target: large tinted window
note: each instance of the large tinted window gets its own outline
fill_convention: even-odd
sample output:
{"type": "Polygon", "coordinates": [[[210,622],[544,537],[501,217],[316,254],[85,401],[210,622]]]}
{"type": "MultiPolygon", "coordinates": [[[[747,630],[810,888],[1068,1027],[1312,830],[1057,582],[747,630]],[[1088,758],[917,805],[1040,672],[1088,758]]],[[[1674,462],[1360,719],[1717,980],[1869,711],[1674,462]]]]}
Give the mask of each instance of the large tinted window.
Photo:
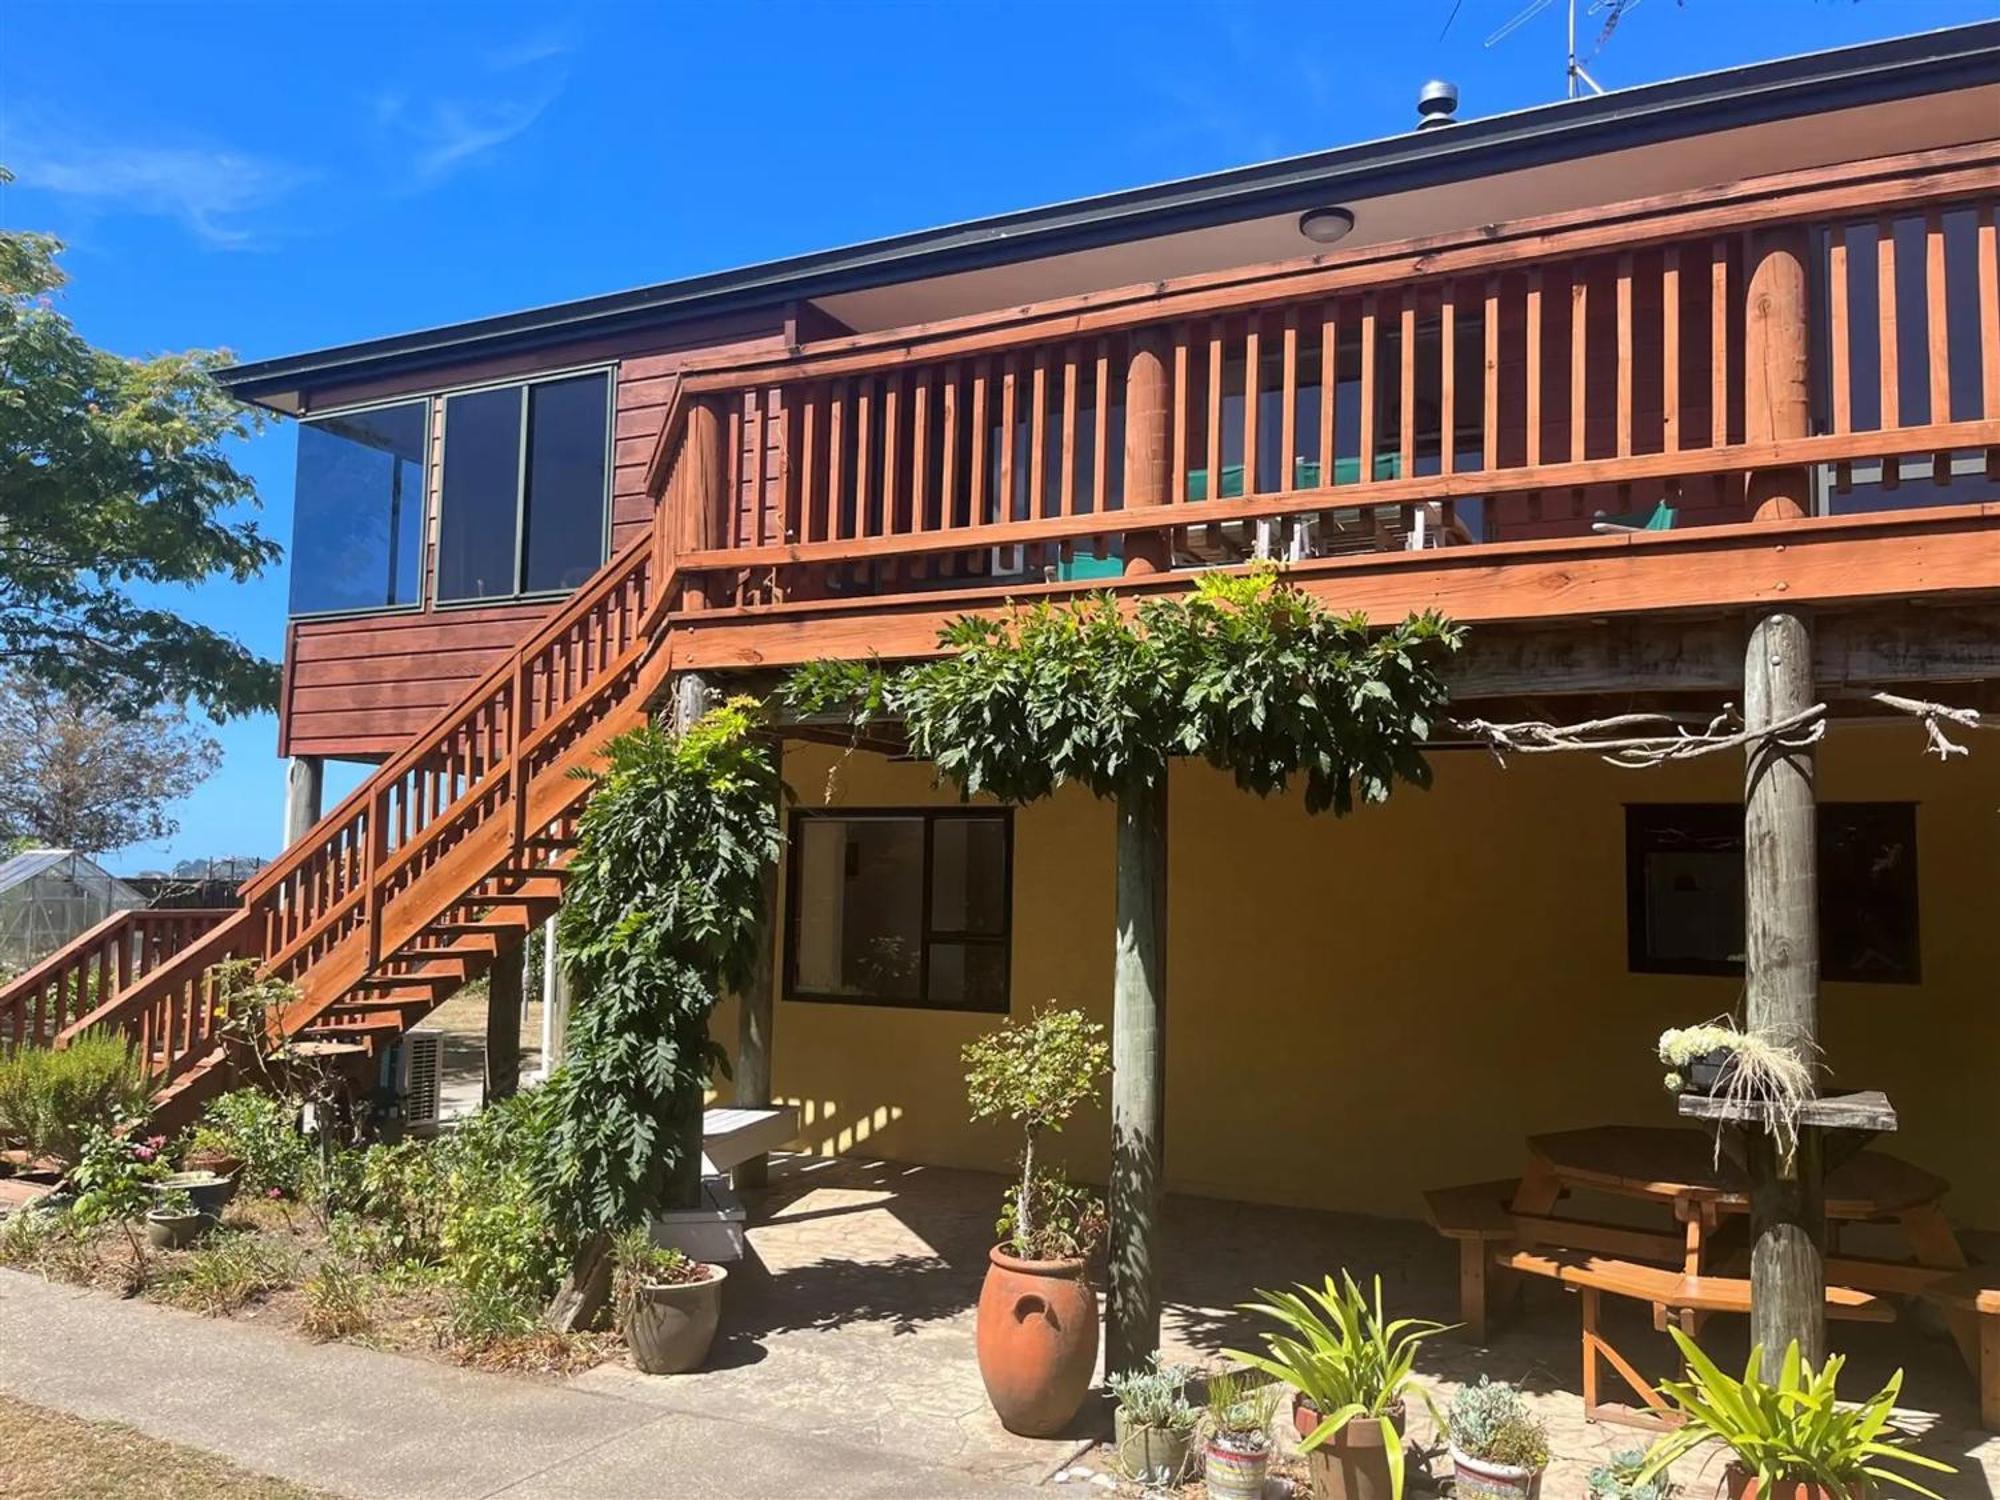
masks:
{"type": "Polygon", "coordinates": [[[450,601],[505,597],[518,593],[516,545],[520,482],[522,387],[511,387],[450,396],[445,403],[444,452],[437,585],[437,599],[450,601]]]}
{"type": "Polygon", "coordinates": [[[606,484],[608,376],[601,373],[535,385],[529,388],[528,482],[523,513],[522,574],[524,591],[533,593],[572,589],[584,583],[603,561],[606,484]]]}
{"type": "Polygon", "coordinates": [[[582,584],[605,559],[609,376],[597,374],[456,395],[446,401],[437,598],[449,602],[564,591],[582,584]]]}
{"type": "Polygon", "coordinates": [[[296,614],[414,605],[419,600],[428,401],[420,401],[303,422],[299,426],[291,566],[291,610],[296,614]]]}

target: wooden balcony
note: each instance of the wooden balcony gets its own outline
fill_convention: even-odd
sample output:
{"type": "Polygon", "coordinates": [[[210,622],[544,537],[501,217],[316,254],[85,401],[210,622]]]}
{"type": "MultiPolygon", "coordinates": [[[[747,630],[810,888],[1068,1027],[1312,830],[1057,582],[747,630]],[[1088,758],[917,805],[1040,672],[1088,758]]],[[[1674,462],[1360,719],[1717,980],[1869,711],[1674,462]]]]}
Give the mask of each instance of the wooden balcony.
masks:
{"type": "Polygon", "coordinates": [[[679,569],[677,664],[727,667],[833,653],[920,654],[945,619],[979,605],[1112,585],[1132,592],[1179,587],[1190,570],[1276,557],[1329,599],[1385,617],[1434,604],[1465,620],[1491,621],[2000,589],[2000,270],[1995,269],[2000,142],[1742,181],[1715,189],[1009,309],[998,314],[818,342],[747,361],[688,367],[651,465],[659,550],[679,569]]]}

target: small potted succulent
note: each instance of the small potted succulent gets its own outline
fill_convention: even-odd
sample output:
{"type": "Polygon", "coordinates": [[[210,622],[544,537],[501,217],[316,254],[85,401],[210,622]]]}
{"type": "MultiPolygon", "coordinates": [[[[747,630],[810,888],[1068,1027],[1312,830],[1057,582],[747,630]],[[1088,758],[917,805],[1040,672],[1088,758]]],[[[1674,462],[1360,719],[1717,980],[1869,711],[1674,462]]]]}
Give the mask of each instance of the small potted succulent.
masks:
{"type": "Polygon", "coordinates": [[[145,1214],[146,1235],[149,1244],[158,1249],[180,1249],[193,1242],[204,1227],[205,1217],[185,1191],[170,1190],[156,1193],[154,1204],[145,1214]]]}
{"type": "Polygon", "coordinates": [[[1210,1500],[1262,1500],[1273,1442],[1272,1425],[1281,1388],[1273,1381],[1255,1384],[1232,1372],[1223,1372],[1208,1379],[1203,1456],[1204,1483],[1210,1500]]]}
{"type": "Polygon", "coordinates": [[[1673,1500],[1678,1488],[1662,1471],[1645,1478],[1648,1455],[1646,1450],[1637,1447],[1619,1450],[1605,1462],[1592,1469],[1587,1477],[1589,1500],[1673,1500]]]}
{"type": "Polygon", "coordinates": [[[1278,1321],[1283,1331],[1267,1333],[1263,1355],[1228,1349],[1224,1354],[1293,1388],[1293,1418],[1307,1458],[1314,1500],[1402,1500],[1405,1472],[1404,1437],[1406,1398],[1413,1393],[1429,1404],[1429,1395],[1412,1380],[1417,1345],[1446,1326],[1418,1319],[1386,1319],[1379,1276],[1374,1281],[1371,1305],[1345,1270],[1338,1284],[1329,1274],[1322,1290],[1301,1284],[1295,1293],[1259,1292],[1260,1300],[1242,1307],[1278,1321]]]}
{"type": "Polygon", "coordinates": [[[1879,1495],[1888,1484],[1930,1500],[1942,1500],[1936,1492],[1888,1466],[1899,1465],[1951,1474],[1952,1466],[1909,1450],[1889,1420],[1900,1393],[1902,1373],[1899,1369],[1878,1393],[1858,1404],[1840,1402],[1835,1391],[1844,1359],[1832,1355],[1815,1373],[1804,1365],[1796,1342],[1789,1347],[1776,1383],[1761,1378],[1762,1348],[1752,1348],[1741,1380],[1722,1372],[1691,1337],[1669,1325],[1687,1367],[1687,1380],[1662,1382],[1659,1389],[1684,1422],[1653,1444],[1637,1477],[1645,1481],[1662,1474],[1680,1457],[1712,1440],[1721,1442],[1733,1459],[1724,1477],[1729,1500],[1858,1500],[1879,1495]]]}
{"type": "Polygon", "coordinates": [[[1179,1485],[1189,1472],[1194,1434],[1200,1414],[1186,1398],[1185,1390],[1194,1373],[1190,1367],[1164,1363],[1156,1351],[1143,1369],[1109,1376],[1108,1383],[1116,1402],[1115,1421],[1116,1448],[1121,1469],[1128,1479],[1150,1488],[1179,1485]]]}
{"type": "Polygon", "coordinates": [[[678,1374],[698,1369],[704,1363],[718,1327],[722,1287],[726,1273],[722,1267],[696,1261],[676,1249],[656,1247],[645,1227],[624,1231],[614,1242],[617,1315],[635,1366],[647,1374],[678,1374]]]}
{"type": "Polygon", "coordinates": [[[1668,1069],[1662,1080],[1669,1093],[1714,1094],[1743,1035],[1732,1025],[1716,1021],[1693,1026],[1670,1029],[1662,1033],[1657,1046],[1657,1057],[1668,1069]]]}
{"type": "Polygon", "coordinates": [[[1545,1427],[1529,1410],[1521,1393],[1512,1385],[1482,1376],[1477,1385],[1461,1387],[1450,1400],[1445,1420],[1458,1500],[1535,1500],[1549,1455],[1545,1427]]]}
{"type": "Polygon", "coordinates": [[[1089,1390],[1098,1352],[1100,1316],[1087,1269],[1106,1222],[1098,1200],[1036,1160],[1042,1134],[1059,1131],[1077,1109],[1096,1095],[1109,1067],[1103,1028],[1075,1010],[1050,1009],[972,1041],[962,1050],[971,1118],[1007,1118],[1022,1130],[1021,1172],[999,1219],[999,1243],[991,1250],[976,1317],[976,1352],[983,1384],[1002,1426],[1019,1436],[1056,1437],[1070,1425],[1089,1390]]]}

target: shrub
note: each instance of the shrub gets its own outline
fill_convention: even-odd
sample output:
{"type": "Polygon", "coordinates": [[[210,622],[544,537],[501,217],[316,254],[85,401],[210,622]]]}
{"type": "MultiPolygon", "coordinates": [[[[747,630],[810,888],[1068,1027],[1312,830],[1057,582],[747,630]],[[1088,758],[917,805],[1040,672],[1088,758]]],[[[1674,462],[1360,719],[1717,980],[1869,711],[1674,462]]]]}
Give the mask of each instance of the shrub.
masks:
{"type": "Polygon", "coordinates": [[[0,1141],[70,1164],[79,1159],[84,1141],[94,1127],[111,1128],[141,1112],[148,1096],[135,1053],[121,1036],[93,1030],[65,1048],[31,1047],[0,1060],[0,1141]]]}
{"type": "Polygon", "coordinates": [[[488,1108],[435,1145],[445,1195],[439,1230],[439,1247],[450,1278],[462,1287],[490,1289],[538,1305],[551,1294],[567,1263],[548,1204],[538,1191],[534,1172],[550,1149],[550,1117],[537,1090],[488,1108]]]}
{"type": "Polygon", "coordinates": [[[188,1310],[216,1317],[234,1311],[261,1294],[288,1285],[297,1269],[291,1258],[253,1233],[215,1235],[204,1247],[193,1250],[166,1264],[154,1287],[157,1299],[188,1310]]]}
{"type": "Polygon", "coordinates": [[[1002,1214],[1001,1231],[1015,1254],[1027,1259],[1058,1259],[1077,1254],[1077,1246],[1046,1237],[1038,1209],[1043,1203],[1068,1217],[1058,1230],[1073,1230],[1088,1211],[1066,1181],[1041,1169],[1035,1155],[1043,1131],[1059,1132],[1075,1111],[1094,1096],[1108,1071],[1109,1048],[1103,1040],[1103,1028],[1075,1010],[1044,1009],[1025,1022],[1002,1027],[967,1044],[962,1050],[971,1119],[1006,1118],[1020,1126],[1023,1137],[1022,1170],[1010,1214],[1002,1214]]]}
{"type": "Polygon", "coordinates": [[[1529,1410],[1520,1392],[1509,1384],[1482,1376],[1477,1385],[1461,1387],[1449,1402],[1446,1425],[1450,1440],[1465,1455],[1494,1464],[1536,1470],[1545,1466],[1549,1458],[1545,1428],[1529,1410]]]}
{"type": "Polygon", "coordinates": [[[495,1283],[479,1283],[460,1287],[451,1300],[446,1330],[449,1340],[459,1344],[481,1344],[535,1333],[540,1326],[538,1305],[495,1283]]]}
{"type": "Polygon", "coordinates": [[[317,1343],[349,1338],[364,1332],[371,1326],[368,1279],[361,1270],[335,1259],[322,1264],[300,1287],[305,1304],[300,1325],[307,1336],[317,1343]]]}
{"type": "Polygon", "coordinates": [[[206,1107],[197,1128],[197,1138],[205,1145],[227,1149],[244,1160],[242,1187],[263,1194],[275,1188],[283,1197],[298,1198],[305,1190],[315,1157],[314,1145],[297,1128],[298,1104],[259,1089],[242,1089],[219,1096],[206,1107]]]}

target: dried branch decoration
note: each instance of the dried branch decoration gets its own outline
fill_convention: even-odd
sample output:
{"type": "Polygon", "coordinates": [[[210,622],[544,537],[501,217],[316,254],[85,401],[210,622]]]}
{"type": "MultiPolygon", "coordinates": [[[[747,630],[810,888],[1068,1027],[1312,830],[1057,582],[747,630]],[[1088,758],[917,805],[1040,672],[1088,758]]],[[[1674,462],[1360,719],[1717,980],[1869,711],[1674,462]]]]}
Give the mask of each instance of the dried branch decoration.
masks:
{"type": "Polygon", "coordinates": [[[1633,713],[1562,726],[1540,721],[1501,724],[1479,719],[1448,722],[1453,730],[1484,740],[1502,766],[1508,754],[1539,754],[1581,751],[1595,754],[1616,767],[1637,769],[1739,749],[1758,742],[1771,742],[1787,750],[1814,745],[1826,733],[1826,704],[1814,704],[1759,730],[1747,728],[1733,703],[1702,726],[1698,719],[1662,713],[1633,713]]]}

